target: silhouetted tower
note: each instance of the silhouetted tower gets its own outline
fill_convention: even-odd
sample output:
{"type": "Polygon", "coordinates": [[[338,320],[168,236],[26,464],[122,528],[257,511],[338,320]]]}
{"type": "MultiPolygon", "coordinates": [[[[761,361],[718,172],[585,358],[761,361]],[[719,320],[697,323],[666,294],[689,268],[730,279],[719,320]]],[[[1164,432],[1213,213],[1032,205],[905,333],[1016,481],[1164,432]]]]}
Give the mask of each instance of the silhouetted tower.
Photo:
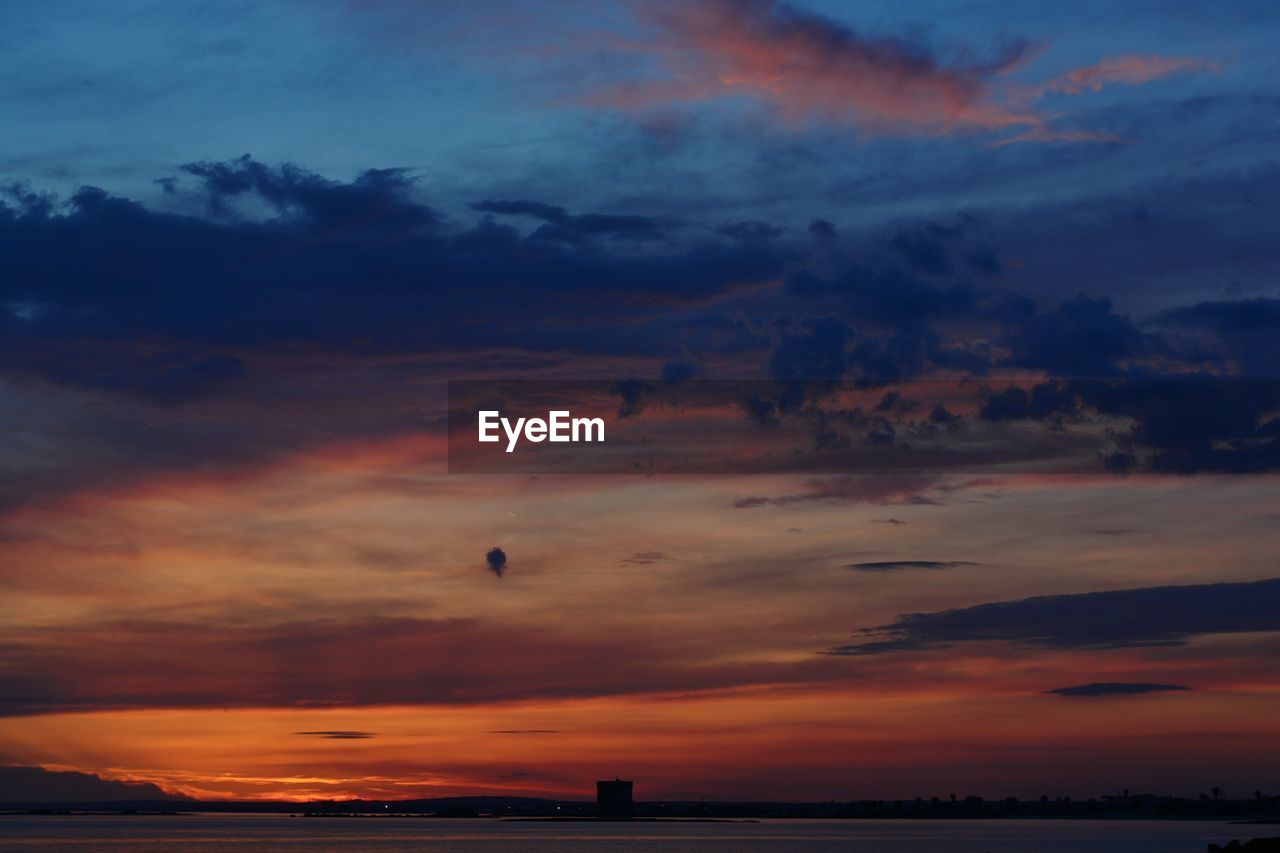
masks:
{"type": "Polygon", "coordinates": [[[612,781],[597,781],[597,819],[612,820],[620,820],[631,819],[633,812],[633,782],[616,779],[612,781]]]}

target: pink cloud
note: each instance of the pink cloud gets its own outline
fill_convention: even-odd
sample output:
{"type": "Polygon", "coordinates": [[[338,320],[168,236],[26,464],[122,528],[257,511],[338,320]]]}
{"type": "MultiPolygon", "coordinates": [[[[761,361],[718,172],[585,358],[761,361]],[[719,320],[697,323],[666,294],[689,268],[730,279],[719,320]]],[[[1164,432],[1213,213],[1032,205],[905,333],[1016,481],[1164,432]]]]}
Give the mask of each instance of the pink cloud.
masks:
{"type": "Polygon", "coordinates": [[[1011,137],[1005,138],[992,143],[992,147],[1002,147],[1018,143],[1059,141],[1074,142],[1127,142],[1128,140],[1118,135],[1106,132],[1081,129],[1073,130],[1063,130],[1055,129],[1039,123],[1011,137]]]}
{"type": "Polygon", "coordinates": [[[1220,64],[1194,58],[1155,56],[1126,55],[1104,59],[1092,65],[1071,69],[1044,83],[1038,90],[1038,94],[1052,92],[1075,95],[1090,91],[1099,91],[1106,86],[1118,83],[1138,85],[1170,76],[1177,73],[1200,71],[1221,72],[1220,64]]]}
{"type": "Polygon", "coordinates": [[[1136,85],[1184,72],[1221,70],[1216,63],[1194,58],[1128,55],[1104,59],[1094,65],[1073,69],[1032,87],[1006,83],[1005,76],[1033,60],[1035,52],[1026,42],[1014,43],[990,60],[946,63],[902,40],[866,36],[829,19],[768,0],[705,0],[697,2],[660,1],[641,5],[642,15],[660,34],[650,43],[617,45],[655,58],[659,73],[639,81],[604,86],[586,98],[589,105],[631,111],[680,102],[702,102],[741,96],[766,105],[783,123],[796,124],[812,120],[851,125],[870,133],[944,135],[958,132],[1015,131],[1014,135],[993,144],[1057,141],[1080,142],[1125,142],[1106,130],[1052,128],[1051,117],[1032,105],[1048,93],[1079,94],[1119,83],[1136,85]]]}
{"type": "Polygon", "coordinates": [[[674,101],[703,101],[743,94],[768,104],[787,122],[813,118],[853,124],[883,132],[920,131],[943,134],[964,127],[985,129],[1036,124],[1036,116],[1007,109],[991,100],[991,80],[1018,67],[1028,52],[1025,44],[1014,45],[992,60],[946,66],[902,41],[865,37],[827,19],[762,0],[713,0],[701,3],[663,3],[646,9],[646,17],[662,31],[661,40],[642,49],[655,53],[668,76],[661,80],[613,86],[594,94],[590,103],[629,110],[674,101]]]}

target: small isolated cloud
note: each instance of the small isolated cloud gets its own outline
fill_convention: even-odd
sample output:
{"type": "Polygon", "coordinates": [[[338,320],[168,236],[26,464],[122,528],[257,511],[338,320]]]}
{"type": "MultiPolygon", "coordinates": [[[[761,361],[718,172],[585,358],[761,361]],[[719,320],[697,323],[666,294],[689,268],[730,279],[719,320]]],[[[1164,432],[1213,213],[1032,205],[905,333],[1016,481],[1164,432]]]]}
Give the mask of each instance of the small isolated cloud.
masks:
{"type": "Polygon", "coordinates": [[[844,567],[855,571],[866,572],[887,572],[912,569],[940,570],[976,565],[976,563],[965,561],[900,560],[895,561],[884,561],[862,562],[849,564],[844,567]]]}
{"type": "Polygon", "coordinates": [[[876,519],[872,519],[871,523],[895,525],[905,525],[909,523],[895,517],[889,517],[891,518],[876,519]]]}
{"type": "Polygon", "coordinates": [[[1191,690],[1188,686],[1152,683],[1108,682],[1094,682],[1087,684],[1060,688],[1044,691],[1044,693],[1073,697],[1096,697],[1126,695],[1135,695],[1160,692],[1191,690]]]}
{"type": "Polygon", "coordinates": [[[323,730],[319,731],[300,731],[292,733],[301,736],[308,736],[328,739],[349,740],[370,739],[376,737],[376,734],[371,732],[350,730],[323,730]]]}
{"type": "Polygon", "coordinates": [[[486,562],[488,569],[494,573],[499,578],[503,577],[507,564],[507,555],[500,547],[494,547],[487,552],[486,557],[486,562]]]}

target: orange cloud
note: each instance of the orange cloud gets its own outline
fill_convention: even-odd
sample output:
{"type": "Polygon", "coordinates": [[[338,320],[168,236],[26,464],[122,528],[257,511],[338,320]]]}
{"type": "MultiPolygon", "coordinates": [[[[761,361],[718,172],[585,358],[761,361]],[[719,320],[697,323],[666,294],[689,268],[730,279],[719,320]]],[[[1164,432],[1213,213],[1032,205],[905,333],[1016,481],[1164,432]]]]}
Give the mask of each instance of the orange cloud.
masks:
{"type": "Polygon", "coordinates": [[[698,797],[813,799],[834,797],[942,795],[955,788],[986,794],[1036,796],[1046,784],[1095,793],[1112,779],[1161,790],[1192,791],[1208,767],[1244,780],[1265,779],[1276,749],[1275,692],[1259,693],[1243,704],[1231,693],[1194,690],[1155,696],[1073,701],[1032,691],[980,697],[944,692],[906,695],[833,685],[808,690],[764,689],[705,694],[458,705],[369,708],[160,710],[65,714],[0,722],[0,747],[20,761],[154,782],[170,790],[210,799],[400,798],[498,793],[589,799],[591,781],[620,770],[638,779],[645,799],[698,797]],[[294,731],[365,726],[373,737],[351,740],[298,737],[294,731]],[[1211,721],[1231,718],[1230,733],[1211,721]],[[1183,746],[1169,750],[1171,737],[1183,746]]]}

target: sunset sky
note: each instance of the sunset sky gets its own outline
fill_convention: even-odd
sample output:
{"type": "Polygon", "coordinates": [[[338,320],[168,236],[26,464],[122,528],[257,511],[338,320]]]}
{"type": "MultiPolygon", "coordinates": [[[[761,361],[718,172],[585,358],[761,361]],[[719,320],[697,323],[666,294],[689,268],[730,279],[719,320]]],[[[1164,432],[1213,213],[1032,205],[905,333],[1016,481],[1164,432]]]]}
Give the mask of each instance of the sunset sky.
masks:
{"type": "MultiPolygon", "coordinates": [[[[10,0],[0,13],[0,788],[24,768],[72,771],[209,799],[398,798],[497,793],[589,799],[595,778],[635,778],[639,800],[1096,796],[1121,790],[1248,795],[1280,785],[1280,478],[1280,164],[1280,17],[1271,3],[817,2],[725,0],[446,4],[395,0],[91,4],[10,0]],[[768,473],[726,462],[692,473],[450,473],[447,382],[510,380],[771,380],[780,388],[845,380],[869,397],[854,404],[814,390],[787,416],[825,440],[915,452],[930,441],[979,448],[985,464],[885,473],[792,464],[768,473]],[[1021,382],[1028,391],[934,410],[883,383],[917,378],[1021,382]],[[1077,431],[1099,438],[1069,475],[1036,467],[1022,451],[1077,431]],[[1192,379],[1171,403],[1121,382],[1192,379]]],[[[742,451],[771,427],[746,402],[701,413],[742,451]]]]}

